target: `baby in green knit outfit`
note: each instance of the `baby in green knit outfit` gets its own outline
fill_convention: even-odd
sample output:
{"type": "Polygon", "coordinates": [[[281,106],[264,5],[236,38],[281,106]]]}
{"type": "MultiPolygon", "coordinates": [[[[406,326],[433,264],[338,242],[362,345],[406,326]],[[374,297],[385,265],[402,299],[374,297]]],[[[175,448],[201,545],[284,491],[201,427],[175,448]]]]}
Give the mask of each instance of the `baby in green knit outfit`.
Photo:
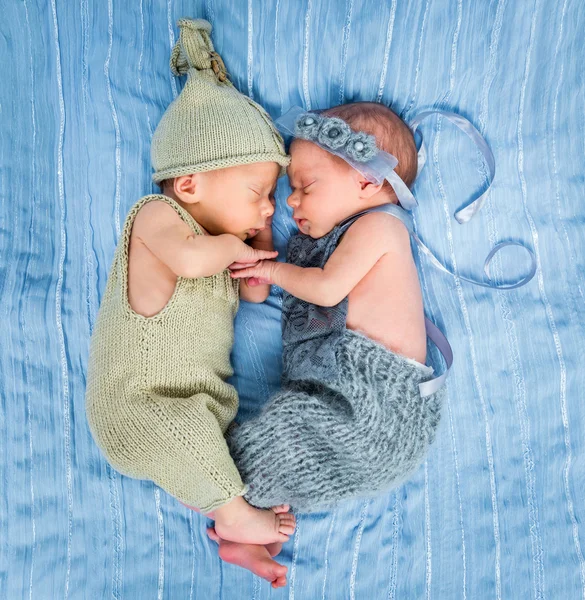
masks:
{"type": "MultiPolygon", "coordinates": [[[[240,298],[261,303],[269,295],[269,285],[231,279],[229,270],[250,266],[262,260],[275,259],[270,223],[274,210],[273,194],[277,179],[289,162],[280,136],[264,110],[233,87],[210,39],[211,26],[205,21],[180,20],[180,38],[170,60],[173,73],[189,75],[183,91],[165,112],[152,140],[153,179],[161,186],[162,194],[146,196],[131,208],[119,242],[91,342],[86,401],[87,417],[95,441],[114,468],[131,477],[152,480],[184,504],[215,519],[215,529],[223,539],[252,544],[269,544],[287,541],[295,528],[295,519],[286,504],[259,511],[242,498],[247,490],[229,453],[224,437],[239,408],[236,390],[225,381],[232,373],[229,357],[233,342],[233,321],[240,298]]],[[[273,582],[286,575],[286,567],[274,563],[261,575],[273,582]]]]}

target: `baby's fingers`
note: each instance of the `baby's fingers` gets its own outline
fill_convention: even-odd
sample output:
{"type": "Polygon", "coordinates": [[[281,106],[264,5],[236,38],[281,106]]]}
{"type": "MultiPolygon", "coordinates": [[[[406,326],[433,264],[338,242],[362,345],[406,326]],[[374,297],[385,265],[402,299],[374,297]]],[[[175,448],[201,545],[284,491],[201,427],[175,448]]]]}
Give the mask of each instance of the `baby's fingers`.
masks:
{"type": "Polygon", "coordinates": [[[279,255],[277,251],[270,251],[254,249],[254,258],[258,260],[270,260],[275,258],[279,255]]]}
{"type": "Polygon", "coordinates": [[[229,269],[233,271],[251,267],[257,264],[258,261],[254,262],[249,262],[245,263],[239,262],[235,262],[229,265],[228,268],[229,269]]]}
{"type": "Polygon", "coordinates": [[[245,268],[230,272],[231,277],[239,279],[245,278],[256,277],[256,271],[253,266],[249,268],[245,268]]]}

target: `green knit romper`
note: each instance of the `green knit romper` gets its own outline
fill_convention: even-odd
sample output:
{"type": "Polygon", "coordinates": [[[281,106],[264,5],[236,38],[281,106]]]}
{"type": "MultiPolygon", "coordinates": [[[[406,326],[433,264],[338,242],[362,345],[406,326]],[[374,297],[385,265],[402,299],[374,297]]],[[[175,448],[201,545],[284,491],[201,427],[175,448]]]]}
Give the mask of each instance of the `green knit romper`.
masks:
{"type": "Polygon", "coordinates": [[[120,472],[131,477],[151,480],[181,501],[204,512],[208,512],[247,492],[228,450],[224,435],[238,408],[237,391],[225,381],[232,373],[230,354],[233,343],[233,320],[239,304],[239,285],[226,270],[213,276],[194,279],[178,277],[175,290],[167,305],[155,316],[145,317],[133,312],[128,300],[128,261],[130,234],[136,214],[147,202],[160,201],[169,204],[196,235],[203,235],[203,231],[194,219],[172,199],[162,195],[151,195],[143,198],[130,210],[116,252],[92,337],[89,358],[86,403],[87,418],[95,441],[113,467],[120,472]]]}

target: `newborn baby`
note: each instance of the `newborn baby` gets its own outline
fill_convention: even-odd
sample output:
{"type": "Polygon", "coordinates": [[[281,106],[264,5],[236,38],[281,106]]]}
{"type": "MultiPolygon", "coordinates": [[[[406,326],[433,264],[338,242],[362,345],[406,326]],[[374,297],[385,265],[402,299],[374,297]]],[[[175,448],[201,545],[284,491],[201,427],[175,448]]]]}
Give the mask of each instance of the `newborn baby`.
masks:
{"type": "MultiPolygon", "coordinates": [[[[292,192],[288,201],[301,234],[289,240],[287,264],[268,260],[232,273],[235,278],[251,277],[283,287],[283,387],[265,406],[258,417],[230,429],[227,442],[248,489],[245,498],[256,507],[287,503],[297,510],[309,512],[332,506],[343,499],[379,494],[401,483],[420,463],[434,438],[440,415],[442,391],[422,394],[418,385],[432,378],[433,370],[424,365],[426,357],[425,322],[420,288],[410,245],[411,218],[397,203],[396,193],[387,181],[376,183],[342,158],[349,145],[354,155],[384,151],[399,159],[395,172],[407,186],[416,179],[417,153],[411,130],[388,107],[373,103],[356,103],[332,108],[321,114],[305,113],[296,122],[297,137],[291,145],[288,171],[292,192]]],[[[224,542],[212,528],[208,535],[220,543],[221,557],[247,567],[252,554],[267,561],[278,551],[278,545],[264,548],[224,542]]]]}
{"type": "MultiPolygon", "coordinates": [[[[162,186],[162,194],[145,196],[130,210],[118,245],[91,342],[87,389],[87,417],[94,439],[112,466],[127,476],[153,481],[181,502],[214,518],[218,534],[229,540],[261,544],[286,541],[295,529],[295,518],[284,505],[266,511],[253,508],[242,497],[246,490],[223,437],[238,408],[237,392],[226,380],[233,372],[229,361],[233,340],[233,323],[240,297],[261,303],[269,293],[269,286],[240,286],[230,276],[228,267],[236,263],[248,264],[275,256],[269,225],[273,210],[272,194],[279,174],[289,161],[279,134],[262,108],[235,90],[227,78],[209,37],[211,26],[205,21],[182,20],[180,38],[170,61],[174,74],[189,74],[183,91],[165,112],[152,140],[153,179],[162,186]]],[[[276,581],[287,569],[274,565],[264,576],[276,581]]]]}
{"type": "Polygon", "coordinates": [[[285,289],[283,308],[283,389],[270,400],[259,416],[233,429],[228,443],[243,478],[250,486],[245,498],[258,507],[288,502],[295,509],[308,512],[328,507],[346,498],[378,494],[398,484],[419,465],[434,437],[440,414],[441,393],[421,397],[418,385],[432,377],[432,369],[424,365],[426,357],[425,322],[420,288],[410,246],[410,216],[396,204],[396,194],[387,181],[376,184],[327,147],[327,137],[338,129],[359,148],[372,144],[364,134],[373,135],[377,148],[398,158],[396,173],[409,186],[416,176],[417,152],[411,131],[388,107],[373,103],[358,103],[332,108],[321,115],[301,116],[296,129],[310,139],[295,139],[291,146],[291,163],[288,169],[292,192],[288,200],[301,233],[290,240],[287,263],[268,261],[233,273],[234,277],[255,277],[285,289]],[[276,463],[287,466],[275,472],[269,466],[276,463]],[[318,127],[313,136],[309,128],[318,127]]]}

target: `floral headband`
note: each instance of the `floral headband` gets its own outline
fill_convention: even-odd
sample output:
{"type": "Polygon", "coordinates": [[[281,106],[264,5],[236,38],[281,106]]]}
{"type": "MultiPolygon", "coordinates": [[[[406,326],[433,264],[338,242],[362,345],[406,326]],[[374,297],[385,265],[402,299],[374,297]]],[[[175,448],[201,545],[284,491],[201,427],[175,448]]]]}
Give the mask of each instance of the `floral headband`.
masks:
{"type": "Polygon", "coordinates": [[[369,181],[377,185],[387,180],[394,190],[402,206],[409,211],[418,204],[407,186],[395,171],[398,161],[396,157],[378,148],[374,136],[362,131],[354,132],[346,121],[336,117],[328,117],[319,113],[323,111],[307,112],[299,107],[294,107],[276,121],[276,126],[285,134],[310,141],[341,158],[362,174],[369,181]]]}
{"type": "Polygon", "coordinates": [[[295,121],[294,132],[296,137],[319,142],[319,144],[346,156],[360,163],[367,162],[378,154],[378,150],[374,136],[361,132],[353,132],[349,125],[341,119],[336,117],[324,117],[315,113],[306,113],[299,116],[295,121]]]}

